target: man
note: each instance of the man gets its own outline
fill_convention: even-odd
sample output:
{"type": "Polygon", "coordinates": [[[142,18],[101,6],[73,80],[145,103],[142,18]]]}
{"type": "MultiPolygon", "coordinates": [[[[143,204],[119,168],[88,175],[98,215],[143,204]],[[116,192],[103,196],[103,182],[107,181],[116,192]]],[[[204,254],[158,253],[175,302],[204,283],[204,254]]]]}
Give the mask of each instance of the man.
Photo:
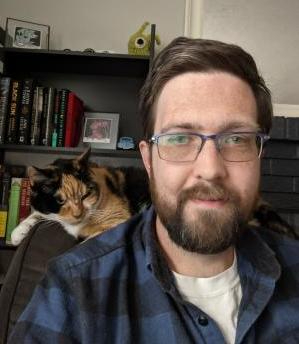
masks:
{"type": "Polygon", "coordinates": [[[260,157],[271,126],[272,111],[270,94],[251,56],[238,47],[215,41],[178,38],[169,44],[156,58],[141,93],[140,110],[143,120],[145,140],[140,143],[140,150],[150,181],[153,206],[128,222],[88,241],[50,264],[47,275],[35,292],[30,304],[21,317],[10,339],[11,343],[200,343],[297,343],[299,339],[299,282],[298,277],[299,243],[262,230],[255,230],[244,226],[250,218],[257,199],[260,179],[260,157]]]}

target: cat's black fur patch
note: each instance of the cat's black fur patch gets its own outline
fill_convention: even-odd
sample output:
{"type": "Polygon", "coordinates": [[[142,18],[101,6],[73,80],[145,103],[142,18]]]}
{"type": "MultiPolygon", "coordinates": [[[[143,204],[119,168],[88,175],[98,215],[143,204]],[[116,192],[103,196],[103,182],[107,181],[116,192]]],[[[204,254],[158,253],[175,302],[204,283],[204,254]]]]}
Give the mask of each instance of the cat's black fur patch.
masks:
{"type": "Polygon", "coordinates": [[[34,183],[31,187],[31,204],[33,208],[44,214],[54,213],[58,213],[60,209],[61,205],[57,201],[56,197],[54,196],[56,192],[59,188],[61,184],[61,177],[57,178],[57,171],[53,170],[43,170],[39,169],[39,171],[45,175],[45,180],[41,179],[41,180],[34,183]]]}
{"type": "Polygon", "coordinates": [[[124,193],[129,201],[129,207],[132,214],[138,213],[142,207],[146,206],[146,205],[150,204],[150,196],[148,178],[146,171],[144,169],[132,167],[122,167],[118,169],[124,174],[125,178],[124,189],[124,193]]]}

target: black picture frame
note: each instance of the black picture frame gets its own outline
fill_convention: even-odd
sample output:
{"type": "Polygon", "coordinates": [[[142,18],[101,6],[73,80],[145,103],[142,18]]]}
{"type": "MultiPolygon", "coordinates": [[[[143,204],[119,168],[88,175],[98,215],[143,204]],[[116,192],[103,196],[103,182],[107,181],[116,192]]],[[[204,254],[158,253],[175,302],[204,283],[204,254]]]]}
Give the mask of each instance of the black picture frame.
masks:
{"type": "Polygon", "coordinates": [[[42,49],[49,50],[50,26],[48,25],[31,22],[17,19],[13,18],[7,18],[6,22],[6,26],[5,47],[21,48],[30,49],[42,49]]]}

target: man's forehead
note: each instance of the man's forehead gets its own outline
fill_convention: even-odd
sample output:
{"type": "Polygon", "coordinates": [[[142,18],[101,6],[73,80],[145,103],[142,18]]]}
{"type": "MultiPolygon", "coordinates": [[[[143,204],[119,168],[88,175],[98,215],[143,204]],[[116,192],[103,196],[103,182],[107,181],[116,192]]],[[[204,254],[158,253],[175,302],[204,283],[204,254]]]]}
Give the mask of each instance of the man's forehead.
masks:
{"type": "Polygon", "coordinates": [[[227,73],[189,73],[174,78],[168,82],[160,94],[154,107],[155,119],[155,127],[158,131],[162,130],[164,131],[172,127],[178,127],[195,128],[199,130],[213,130],[221,131],[230,128],[234,129],[246,127],[257,127],[257,110],[256,101],[250,86],[239,78],[227,73]]]}

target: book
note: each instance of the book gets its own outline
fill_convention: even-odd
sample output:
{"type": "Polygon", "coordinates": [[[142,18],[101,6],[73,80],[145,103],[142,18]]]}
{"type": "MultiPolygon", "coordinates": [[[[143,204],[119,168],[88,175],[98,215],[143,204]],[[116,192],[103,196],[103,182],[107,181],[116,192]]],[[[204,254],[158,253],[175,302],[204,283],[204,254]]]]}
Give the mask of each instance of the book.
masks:
{"type": "Polygon", "coordinates": [[[7,222],[8,204],[8,200],[10,185],[10,175],[9,173],[5,171],[5,166],[1,165],[1,181],[0,183],[1,189],[0,196],[1,194],[0,203],[0,242],[4,244],[5,242],[6,228],[7,222]]]}
{"type": "Polygon", "coordinates": [[[10,90],[11,78],[9,77],[1,77],[0,80],[0,144],[3,144],[5,141],[6,125],[8,113],[9,96],[10,90]]]}
{"type": "Polygon", "coordinates": [[[60,104],[58,121],[57,136],[57,147],[64,147],[65,135],[65,130],[66,118],[67,110],[68,96],[70,91],[66,89],[62,89],[61,92],[60,104]]]}
{"type": "Polygon", "coordinates": [[[34,87],[35,81],[32,79],[24,79],[23,82],[20,101],[19,117],[18,124],[18,138],[17,142],[20,144],[28,144],[30,140],[31,122],[32,105],[33,99],[34,87]]]}
{"type": "Polygon", "coordinates": [[[5,172],[8,172],[11,176],[12,177],[25,177],[27,172],[27,167],[25,165],[7,164],[5,166],[5,172]]]}
{"type": "Polygon", "coordinates": [[[1,192],[0,207],[3,209],[9,210],[8,209],[9,194],[11,183],[11,173],[7,171],[4,171],[2,178],[1,185],[1,192]]]}
{"type": "Polygon", "coordinates": [[[57,91],[55,95],[54,106],[54,108],[52,120],[52,127],[51,142],[51,146],[53,147],[57,147],[57,140],[58,124],[59,112],[61,95],[61,91],[57,91]]]}
{"type": "Polygon", "coordinates": [[[19,222],[20,222],[27,218],[30,214],[30,195],[31,191],[29,178],[28,177],[24,177],[23,179],[22,177],[20,196],[20,203],[19,218],[19,222]]]}
{"type": "Polygon", "coordinates": [[[9,200],[8,214],[7,218],[6,239],[6,244],[11,244],[11,234],[15,227],[18,225],[19,221],[20,198],[20,195],[22,178],[14,177],[12,177],[11,182],[11,186],[9,200]]]}
{"type": "Polygon", "coordinates": [[[30,135],[30,144],[33,145],[39,145],[40,139],[40,132],[41,122],[43,107],[43,96],[44,88],[39,86],[36,86],[34,90],[33,102],[32,111],[31,132],[30,135]]]}
{"type": "Polygon", "coordinates": [[[78,145],[81,134],[82,128],[82,123],[84,111],[83,104],[82,100],[73,92],[70,92],[68,98],[67,110],[66,121],[65,138],[64,147],[75,147],[78,145]]]}
{"type": "Polygon", "coordinates": [[[41,145],[50,146],[51,144],[52,127],[54,110],[54,105],[55,99],[56,89],[52,87],[48,87],[46,90],[44,99],[43,114],[42,128],[41,141],[41,145]]]}
{"type": "Polygon", "coordinates": [[[44,136],[45,136],[46,124],[46,115],[48,104],[48,87],[44,87],[43,98],[43,106],[41,119],[40,128],[40,136],[39,145],[42,145],[42,141],[44,136]]]}
{"type": "Polygon", "coordinates": [[[0,208],[0,243],[3,244],[5,243],[6,239],[5,240],[6,235],[7,217],[8,213],[7,209],[4,209],[0,208]]]}
{"type": "Polygon", "coordinates": [[[21,91],[22,83],[20,80],[16,80],[14,79],[11,83],[11,88],[9,101],[9,105],[7,127],[6,142],[10,144],[14,144],[17,143],[18,127],[18,123],[19,113],[20,103],[21,91]]]}

